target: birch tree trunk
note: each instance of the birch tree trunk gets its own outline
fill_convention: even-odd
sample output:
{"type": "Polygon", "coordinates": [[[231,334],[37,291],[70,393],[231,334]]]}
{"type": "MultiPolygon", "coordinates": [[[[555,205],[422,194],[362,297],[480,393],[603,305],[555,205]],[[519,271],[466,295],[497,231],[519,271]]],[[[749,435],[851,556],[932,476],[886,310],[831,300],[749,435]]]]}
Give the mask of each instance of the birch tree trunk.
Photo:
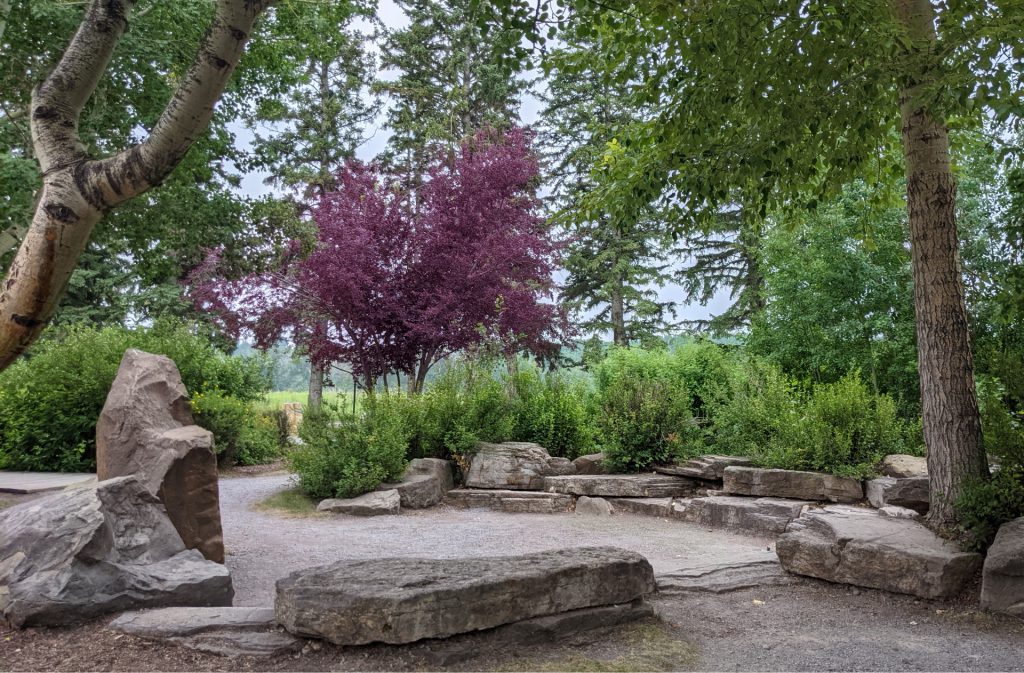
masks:
{"type": "Polygon", "coordinates": [[[922,96],[931,83],[928,70],[936,65],[929,57],[936,50],[935,12],[930,0],[893,0],[896,14],[911,41],[912,61],[919,72],[909,73],[901,97],[902,137],[906,164],[907,190],[924,437],[927,448],[931,505],[927,520],[936,529],[955,524],[954,504],[966,480],[989,476],[982,441],[979,410],[975,389],[970,334],[959,255],[956,216],[956,183],[951,169],[948,133],[943,123],[929,114],[922,96]]]}
{"type": "Polygon", "coordinates": [[[86,9],[82,23],[54,69],[32,94],[30,122],[33,148],[40,165],[43,183],[34,215],[0,289],[0,370],[8,366],[36,339],[54,313],[79,258],[96,224],[113,208],[157,185],[174,169],[197,138],[205,131],[216,103],[240,57],[256,18],[274,0],[217,0],[216,12],[192,65],[146,140],[110,158],[89,157],[77,133],[80,115],[108,65],[114,49],[124,33],[135,0],[92,0],[86,9]]]}

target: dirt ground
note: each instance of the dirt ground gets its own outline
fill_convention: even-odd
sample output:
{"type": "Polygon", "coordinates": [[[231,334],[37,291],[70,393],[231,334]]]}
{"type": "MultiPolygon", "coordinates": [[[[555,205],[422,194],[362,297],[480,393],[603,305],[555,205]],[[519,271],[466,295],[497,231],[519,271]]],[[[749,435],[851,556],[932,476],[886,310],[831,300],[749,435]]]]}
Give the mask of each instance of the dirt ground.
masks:
{"type": "MultiPolygon", "coordinates": [[[[342,648],[311,642],[301,653],[266,659],[218,657],[107,631],[108,618],[74,628],[13,631],[0,629],[0,670],[278,671],[419,670],[577,670],[581,671],[702,670],[978,670],[1024,670],[1024,621],[978,613],[974,600],[978,587],[971,587],[960,600],[938,602],[803,579],[795,584],[743,590],[725,594],[656,595],[651,599],[659,618],[631,626],[590,632],[555,643],[510,647],[490,631],[403,647],[381,646],[342,648]]],[[[292,570],[344,558],[369,558],[392,555],[448,557],[522,552],[585,544],[613,544],[645,553],[659,573],[696,563],[774,553],[768,541],[704,529],[681,522],[629,515],[605,519],[558,515],[517,515],[445,508],[375,519],[340,517],[286,518],[252,508],[254,504],[288,485],[285,474],[222,480],[221,491],[228,561],[236,586],[236,605],[271,605],[274,580],[292,570]]]]}

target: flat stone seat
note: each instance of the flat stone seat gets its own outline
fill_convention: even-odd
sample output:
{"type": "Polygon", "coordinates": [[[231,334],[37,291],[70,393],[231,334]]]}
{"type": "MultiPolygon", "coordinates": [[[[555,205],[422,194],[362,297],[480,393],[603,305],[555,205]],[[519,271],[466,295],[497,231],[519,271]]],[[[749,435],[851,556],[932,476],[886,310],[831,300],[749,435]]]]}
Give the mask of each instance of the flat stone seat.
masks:
{"type": "Polygon", "coordinates": [[[847,503],[858,502],[864,499],[864,490],[860,480],[815,472],[733,466],[724,469],[722,492],[733,495],[788,498],[805,500],[847,503]]]}
{"type": "Polygon", "coordinates": [[[814,502],[779,498],[759,498],[735,496],[716,496],[710,497],[693,498],[687,504],[680,517],[684,520],[711,528],[722,528],[770,537],[774,537],[782,534],[790,522],[799,517],[805,506],[814,504],[814,502]]]}
{"type": "Polygon", "coordinates": [[[650,516],[665,517],[671,516],[673,498],[669,497],[661,498],[614,498],[610,500],[613,508],[616,513],[630,513],[650,516]]]}
{"type": "Polygon", "coordinates": [[[786,571],[839,583],[879,589],[927,598],[949,597],[958,594],[982,565],[980,554],[962,552],[956,545],[937,536],[922,524],[912,519],[887,517],[872,509],[836,506],[808,511],[792,522],[775,544],[779,558],[786,571]]]}
{"type": "Polygon", "coordinates": [[[550,514],[567,513],[572,505],[572,498],[559,499],[549,498],[533,498],[509,497],[498,499],[498,510],[509,513],[525,513],[550,514]]]}
{"type": "Polygon", "coordinates": [[[751,458],[710,454],[689,460],[685,463],[653,467],[654,471],[663,474],[712,481],[722,481],[725,468],[731,466],[754,466],[751,458]]]}
{"type": "Polygon", "coordinates": [[[754,556],[716,563],[705,563],[658,575],[657,580],[659,593],[705,593],[720,594],[749,588],[790,584],[798,580],[794,577],[786,573],[775,556],[765,552],[760,556],[754,556]]]}
{"type": "Polygon", "coordinates": [[[111,630],[145,638],[163,640],[194,650],[226,656],[273,656],[298,650],[304,644],[301,639],[280,629],[277,623],[273,608],[230,607],[212,608],[176,607],[124,613],[109,624],[111,630]]]}
{"type": "Polygon", "coordinates": [[[277,621],[293,634],[324,639],[339,645],[357,645],[375,642],[398,644],[429,638],[439,638],[587,608],[631,603],[656,589],[651,564],[640,554],[612,547],[585,547],[556,550],[520,556],[446,559],[396,558],[353,560],[297,571],[277,582],[275,608],[277,621]]]}
{"type": "Polygon", "coordinates": [[[649,498],[656,497],[680,497],[693,494],[698,484],[693,480],[673,476],[654,474],[632,474],[628,475],[574,475],[547,477],[544,481],[544,490],[550,493],[559,493],[577,496],[649,498]]]}
{"type": "Polygon", "coordinates": [[[926,514],[929,508],[930,501],[928,477],[897,478],[887,477],[881,477],[867,481],[866,489],[867,499],[872,506],[879,509],[892,506],[910,509],[922,515],[926,514]]]}
{"type": "Polygon", "coordinates": [[[71,486],[84,485],[96,482],[96,475],[89,473],[61,473],[0,471],[0,492],[15,494],[31,494],[63,489],[71,486]]]}
{"type": "Polygon", "coordinates": [[[552,511],[569,511],[575,499],[571,496],[562,494],[555,494],[538,491],[525,491],[498,489],[454,489],[446,493],[446,500],[451,506],[467,508],[485,508],[502,511],[538,511],[546,508],[552,511]],[[524,500],[536,500],[545,504],[533,505],[525,505],[524,500]],[[504,502],[509,500],[515,500],[511,504],[504,502]],[[517,505],[523,508],[517,510],[517,505]]]}

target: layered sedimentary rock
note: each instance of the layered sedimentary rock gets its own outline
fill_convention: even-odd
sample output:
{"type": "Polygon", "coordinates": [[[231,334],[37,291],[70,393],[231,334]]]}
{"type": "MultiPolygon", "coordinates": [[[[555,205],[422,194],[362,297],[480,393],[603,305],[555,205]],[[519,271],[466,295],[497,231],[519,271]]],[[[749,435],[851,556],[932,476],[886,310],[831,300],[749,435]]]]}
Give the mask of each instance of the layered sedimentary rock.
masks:
{"type": "Polygon", "coordinates": [[[856,502],[864,499],[863,487],[859,480],[822,473],[801,471],[731,466],[724,469],[723,491],[727,494],[749,496],[791,498],[804,500],[841,502],[856,502]]]}

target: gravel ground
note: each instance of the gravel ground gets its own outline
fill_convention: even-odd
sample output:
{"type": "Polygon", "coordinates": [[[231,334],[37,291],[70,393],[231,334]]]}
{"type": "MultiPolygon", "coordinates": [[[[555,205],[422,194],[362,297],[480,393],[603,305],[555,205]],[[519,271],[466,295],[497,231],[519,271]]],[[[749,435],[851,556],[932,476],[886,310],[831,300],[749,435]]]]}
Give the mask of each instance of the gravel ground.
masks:
{"type": "Polygon", "coordinates": [[[656,573],[670,571],[698,563],[728,560],[740,555],[774,557],[774,548],[769,540],[701,529],[672,520],[633,515],[602,518],[567,515],[510,514],[480,509],[467,510],[445,507],[405,512],[401,515],[364,518],[334,515],[284,518],[274,513],[254,510],[252,506],[290,484],[288,475],[229,479],[220,481],[221,505],[228,565],[236,588],[235,604],[245,606],[269,605],[273,602],[275,580],[296,570],[342,559],[373,559],[387,556],[445,558],[468,556],[509,555],[578,546],[612,545],[636,551],[650,559],[656,573]]]}
{"type": "MultiPolygon", "coordinates": [[[[977,612],[977,586],[969,588],[960,599],[938,602],[803,579],[794,584],[719,594],[655,595],[652,600],[660,619],[646,624],[580,634],[560,643],[510,647],[487,632],[402,647],[376,646],[343,649],[316,642],[300,654],[269,659],[226,659],[110,632],[104,628],[108,619],[67,629],[0,630],[0,670],[271,670],[275,671],[412,670],[776,670],[954,671],[1024,670],[1024,621],[977,612]]],[[[770,541],[707,530],[686,523],[631,515],[588,519],[571,515],[519,515],[443,508],[367,520],[341,516],[287,517],[251,509],[254,504],[288,485],[287,474],[222,479],[221,498],[229,566],[234,577],[237,605],[272,604],[274,581],[292,570],[344,558],[428,555],[438,557],[519,553],[577,545],[613,544],[645,554],[659,573],[709,561],[759,557],[775,553],[770,541]]]]}

